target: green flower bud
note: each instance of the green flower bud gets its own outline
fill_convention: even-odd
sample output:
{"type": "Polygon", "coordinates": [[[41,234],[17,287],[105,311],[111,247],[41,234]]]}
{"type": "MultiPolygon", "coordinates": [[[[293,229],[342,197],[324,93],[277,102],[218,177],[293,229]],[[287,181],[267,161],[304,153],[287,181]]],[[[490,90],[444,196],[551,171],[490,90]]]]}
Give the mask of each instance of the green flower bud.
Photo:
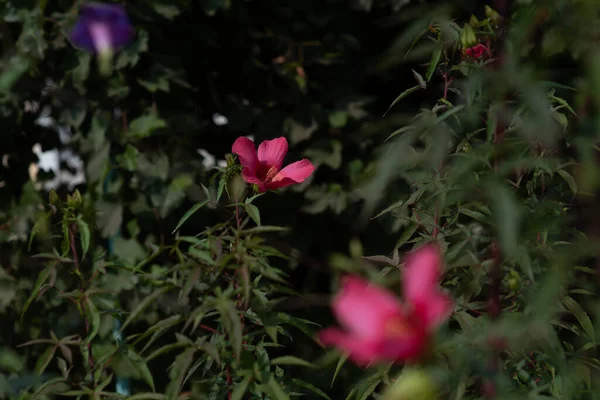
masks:
{"type": "Polygon", "coordinates": [[[466,49],[471,47],[477,44],[477,40],[475,32],[472,27],[468,24],[465,24],[461,32],[460,37],[461,45],[463,49],[466,49]]]}
{"type": "Polygon", "coordinates": [[[231,167],[235,166],[236,162],[235,163],[235,158],[233,154],[227,154],[226,159],[227,164],[227,168],[231,168],[231,167]]]}
{"type": "Polygon", "coordinates": [[[54,189],[52,189],[49,194],[49,201],[51,205],[56,206],[60,203],[60,199],[58,195],[54,189]]]}
{"type": "Polygon", "coordinates": [[[241,202],[246,190],[246,183],[240,175],[235,175],[228,183],[227,188],[227,192],[232,202],[241,202]]]}
{"type": "Polygon", "coordinates": [[[405,367],[395,383],[384,393],[383,400],[433,400],[438,399],[438,384],[426,371],[419,369],[405,367]]]}
{"type": "Polygon", "coordinates": [[[472,27],[476,28],[480,26],[480,22],[476,16],[475,15],[471,15],[471,17],[469,23],[472,27]]]}
{"type": "Polygon", "coordinates": [[[485,7],[485,14],[488,19],[489,17],[490,22],[494,25],[498,25],[500,23],[501,17],[498,12],[497,12],[487,5],[485,7]]]}

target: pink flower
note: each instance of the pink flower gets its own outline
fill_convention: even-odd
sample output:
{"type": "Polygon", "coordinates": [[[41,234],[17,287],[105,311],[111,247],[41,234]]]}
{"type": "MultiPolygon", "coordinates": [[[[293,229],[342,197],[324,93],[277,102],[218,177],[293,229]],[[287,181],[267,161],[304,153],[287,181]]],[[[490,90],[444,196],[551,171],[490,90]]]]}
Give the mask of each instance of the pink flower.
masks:
{"type": "Polygon", "coordinates": [[[267,190],[273,190],[290,185],[302,182],[310,176],[316,168],[307,158],[288,165],[282,169],[283,160],[288,150],[288,143],[286,139],[282,137],[264,141],[260,144],[257,153],[254,143],[249,139],[245,137],[240,137],[234,143],[232,147],[232,152],[238,155],[240,162],[243,167],[242,176],[245,181],[249,183],[258,185],[261,193],[267,190]]]}
{"type": "Polygon", "coordinates": [[[482,44],[478,44],[472,47],[471,47],[464,50],[465,55],[466,55],[475,59],[480,59],[488,50],[486,46],[482,44]]]}
{"type": "Polygon", "coordinates": [[[332,327],[319,332],[318,337],[322,344],[337,347],[348,354],[351,359],[361,365],[380,362],[414,360],[424,353],[436,328],[449,317],[453,310],[454,304],[450,297],[439,288],[442,262],[438,246],[428,245],[408,255],[404,269],[403,290],[406,302],[404,305],[390,292],[356,276],[348,276],[343,279],[341,291],[333,301],[332,309],[343,329],[332,327]]]}

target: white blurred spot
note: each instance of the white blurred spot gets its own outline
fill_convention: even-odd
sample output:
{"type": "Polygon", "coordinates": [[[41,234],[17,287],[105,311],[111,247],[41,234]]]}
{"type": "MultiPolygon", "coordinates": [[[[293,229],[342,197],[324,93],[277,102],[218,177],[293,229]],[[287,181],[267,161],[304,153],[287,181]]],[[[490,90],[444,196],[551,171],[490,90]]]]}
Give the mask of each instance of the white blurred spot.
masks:
{"type": "Polygon", "coordinates": [[[223,115],[216,113],[214,114],[213,115],[213,123],[218,126],[228,125],[228,118],[223,115]]]}
{"type": "Polygon", "coordinates": [[[216,166],[216,157],[207,152],[206,150],[202,149],[198,149],[197,151],[203,158],[203,159],[202,163],[205,168],[211,168],[215,166],[216,166]]]}
{"type": "MultiPolygon", "coordinates": [[[[43,152],[40,144],[36,143],[32,149],[33,153],[37,155],[39,160],[38,163],[32,163],[29,167],[29,174],[32,181],[36,182],[39,170],[52,171],[55,175],[53,179],[42,183],[45,190],[56,188],[62,184],[66,184],[71,191],[77,185],[85,182],[85,176],[83,168],[83,162],[81,158],[68,149],[64,150],[60,152],[56,149],[54,149],[43,152]],[[60,168],[60,161],[63,161],[71,168],[75,170],[75,174],[68,171],[62,171],[60,168]]],[[[40,190],[43,186],[38,183],[36,185],[40,190]]]]}

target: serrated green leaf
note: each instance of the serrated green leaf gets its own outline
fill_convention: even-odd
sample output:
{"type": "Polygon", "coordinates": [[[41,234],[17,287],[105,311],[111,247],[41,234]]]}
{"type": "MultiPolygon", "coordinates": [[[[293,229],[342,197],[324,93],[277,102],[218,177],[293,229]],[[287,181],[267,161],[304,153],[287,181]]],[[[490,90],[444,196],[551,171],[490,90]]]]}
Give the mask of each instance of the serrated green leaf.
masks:
{"type": "Polygon", "coordinates": [[[563,303],[569,312],[573,314],[579,323],[586,335],[590,340],[595,340],[595,333],[593,325],[589,316],[577,302],[569,296],[565,296],[563,299],[563,303]]]}
{"type": "Polygon", "coordinates": [[[92,301],[90,297],[85,297],[84,312],[90,329],[85,339],[89,342],[96,336],[100,327],[100,314],[97,309],[95,305],[92,301]]]}
{"type": "Polygon", "coordinates": [[[145,310],[149,306],[154,303],[157,298],[169,290],[170,290],[170,287],[164,287],[156,290],[148,296],[143,299],[132,311],[121,327],[119,332],[123,332],[125,328],[145,310]]]}
{"type": "Polygon", "coordinates": [[[128,135],[138,138],[144,138],[150,136],[155,130],[163,128],[167,126],[166,122],[154,114],[150,114],[146,115],[143,115],[133,120],[130,125],[128,135]]]}
{"type": "Polygon", "coordinates": [[[282,357],[278,357],[271,360],[271,364],[274,365],[293,365],[302,366],[310,368],[317,368],[317,366],[309,362],[294,356],[280,356],[282,357]]]}
{"type": "Polygon", "coordinates": [[[442,47],[440,43],[440,45],[433,53],[428,66],[426,73],[426,81],[429,82],[435,71],[440,60],[442,53],[443,48],[442,47]]]}
{"type": "Polygon", "coordinates": [[[251,376],[246,376],[243,380],[236,384],[231,396],[231,400],[242,400],[244,395],[245,394],[252,376],[250,375],[251,376]]]}
{"type": "Polygon", "coordinates": [[[385,117],[390,110],[400,101],[404,98],[422,88],[420,85],[416,85],[406,90],[399,95],[391,104],[383,115],[385,117]]]}
{"type": "Polygon", "coordinates": [[[574,178],[571,174],[566,171],[561,169],[556,172],[565,180],[565,181],[568,185],[574,196],[577,195],[578,191],[578,186],[574,178]]]}
{"type": "Polygon", "coordinates": [[[324,392],[315,386],[307,382],[297,379],[293,378],[292,380],[295,384],[299,386],[307,389],[318,395],[323,398],[328,399],[326,400],[331,400],[331,398],[324,392]]]}
{"type": "Polygon", "coordinates": [[[348,355],[342,355],[338,361],[331,383],[331,387],[333,387],[333,385],[343,365],[344,365],[348,358],[348,355]]]}
{"type": "Polygon", "coordinates": [[[36,235],[42,228],[47,222],[47,219],[50,217],[51,213],[45,213],[42,217],[38,218],[35,223],[31,230],[30,237],[29,236],[28,250],[31,250],[31,245],[33,240],[36,235]]]}
{"type": "Polygon", "coordinates": [[[155,391],[155,387],[152,373],[148,367],[146,360],[135,352],[132,348],[129,348],[128,354],[128,358],[129,358],[133,367],[145,383],[149,385],[153,392],[155,391]]]}
{"type": "Polygon", "coordinates": [[[285,393],[283,389],[272,375],[264,386],[264,388],[269,395],[274,400],[289,400],[289,396],[285,393]]]}
{"type": "Polygon", "coordinates": [[[89,249],[91,235],[89,227],[87,223],[80,218],[78,218],[77,221],[78,229],[82,250],[82,260],[84,260],[87,253],[89,249]]]}
{"type": "Polygon", "coordinates": [[[244,207],[245,207],[247,212],[251,219],[255,222],[257,226],[260,226],[261,224],[260,214],[259,210],[255,205],[251,204],[245,204],[244,207]]]}
{"type": "Polygon", "coordinates": [[[516,252],[518,247],[519,239],[521,212],[520,207],[509,189],[498,183],[492,183],[489,187],[489,196],[491,204],[492,214],[498,234],[501,249],[507,259],[511,259],[516,252]]]}
{"type": "Polygon", "coordinates": [[[167,387],[166,396],[167,400],[176,400],[181,390],[182,385],[186,375],[193,361],[194,355],[196,350],[193,348],[187,348],[184,352],[177,356],[170,370],[169,377],[172,379],[167,387]]]}
{"type": "Polygon", "coordinates": [[[427,85],[426,81],[425,80],[422,76],[422,75],[417,72],[413,69],[412,70],[413,75],[417,81],[419,85],[422,89],[426,89],[427,85]]]}
{"type": "Polygon", "coordinates": [[[175,228],[172,233],[175,233],[189,218],[201,208],[208,204],[211,200],[205,200],[201,202],[196,204],[189,209],[182,217],[175,228]]]}
{"type": "Polygon", "coordinates": [[[56,350],[58,346],[54,345],[55,346],[48,347],[36,362],[34,369],[38,375],[42,375],[53,358],[55,354],[56,350]]]}
{"type": "Polygon", "coordinates": [[[39,273],[31,293],[29,297],[25,303],[21,312],[21,320],[30,306],[36,299],[39,294],[40,290],[42,286],[50,276],[55,269],[55,265],[50,264],[39,273]]]}
{"type": "Polygon", "coordinates": [[[218,303],[218,307],[221,317],[223,325],[230,339],[236,359],[238,362],[241,355],[242,335],[242,328],[239,313],[232,301],[225,297],[221,297],[218,303]]]}

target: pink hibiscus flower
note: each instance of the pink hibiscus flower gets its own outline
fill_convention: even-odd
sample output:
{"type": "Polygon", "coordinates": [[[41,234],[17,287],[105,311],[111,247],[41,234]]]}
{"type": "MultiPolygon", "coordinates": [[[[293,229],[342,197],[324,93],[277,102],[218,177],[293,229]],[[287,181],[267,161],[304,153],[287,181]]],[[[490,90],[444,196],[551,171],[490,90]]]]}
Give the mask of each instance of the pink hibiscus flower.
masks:
{"type": "Polygon", "coordinates": [[[348,354],[353,361],[360,365],[381,362],[414,360],[424,353],[431,338],[437,327],[451,315],[454,305],[450,297],[441,290],[439,284],[442,263],[439,247],[432,245],[428,245],[408,255],[404,269],[403,290],[406,303],[404,305],[390,292],[356,276],[348,276],[343,279],[341,291],[334,300],[332,306],[334,314],[344,329],[332,327],[319,332],[318,337],[322,344],[337,347],[348,354]]]}
{"type": "Polygon", "coordinates": [[[258,185],[261,193],[267,190],[273,190],[290,185],[302,182],[310,176],[316,168],[307,158],[288,165],[282,169],[283,160],[288,150],[288,143],[286,139],[282,137],[264,141],[260,144],[257,153],[254,143],[249,139],[245,137],[240,137],[234,143],[232,147],[232,152],[238,156],[243,167],[242,176],[245,181],[249,183],[258,185]]]}
{"type": "Polygon", "coordinates": [[[479,59],[483,57],[484,55],[488,50],[486,46],[482,44],[478,44],[472,47],[471,47],[464,50],[464,54],[475,59],[479,59]]]}

